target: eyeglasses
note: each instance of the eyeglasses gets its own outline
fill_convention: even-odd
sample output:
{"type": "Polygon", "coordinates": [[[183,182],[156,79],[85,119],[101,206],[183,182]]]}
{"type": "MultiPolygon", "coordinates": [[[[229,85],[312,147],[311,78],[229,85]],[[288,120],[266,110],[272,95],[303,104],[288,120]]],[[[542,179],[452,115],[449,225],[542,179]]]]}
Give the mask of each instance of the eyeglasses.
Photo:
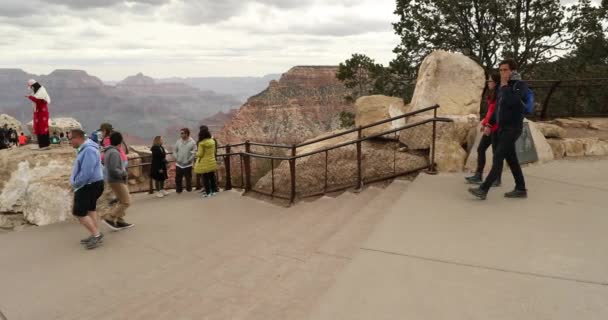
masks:
{"type": "Polygon", "coordinates": [[[180,135],[185,135],[187,133],[183,132],[180,132],[180,135]]]}

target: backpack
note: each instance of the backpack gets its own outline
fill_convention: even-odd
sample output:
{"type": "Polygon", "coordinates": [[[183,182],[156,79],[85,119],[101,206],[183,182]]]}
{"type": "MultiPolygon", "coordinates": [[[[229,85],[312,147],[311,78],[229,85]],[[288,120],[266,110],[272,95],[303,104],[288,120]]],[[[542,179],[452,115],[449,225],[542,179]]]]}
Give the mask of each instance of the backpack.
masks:
{"type": "MultiPolygon", "coordinates": [[[[528,87],[527,92],[526,91],[523,101],[522,99],[522,104],[524,108],[524,114],[528,115],[534,113],[534,94],[533,90],[528,87]]],[[[520,81],[517,81],[514,85],[513,89],[515,90],[517,85],[520,81]]]]}

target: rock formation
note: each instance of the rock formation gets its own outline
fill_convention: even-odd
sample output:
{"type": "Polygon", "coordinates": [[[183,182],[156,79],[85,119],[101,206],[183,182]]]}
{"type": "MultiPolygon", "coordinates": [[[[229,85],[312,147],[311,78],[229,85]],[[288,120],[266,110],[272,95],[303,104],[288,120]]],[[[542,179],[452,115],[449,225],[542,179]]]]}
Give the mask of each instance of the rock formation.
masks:
{"type": "MultiPolygon", "coordinates": [[[[368,125],[377,122],[402,115],[407,112],[402,99],[401,98],[391,97],[380,95],[375,95],[371,96],[366,96],[358,98],[355,105],[355,123],[357,127],[368,125]]],[[[376,126],[363,130],[362,134],[365,137],[396,129],[405,125],[405,120],[404,118],[381,125],[376,126]]]]}
{"type": "Polygon", "coordinates": [[[18,133],[24,132],[25,134],[24,129],[22,123],[16,119],[6,114],[0,114],[0,127],[3,127],[5,124],[8,125],[8,128],[12,128],[16,130],[17,130],[18,133]]]}
{"type": "Polygon", "coordinates": [[[250,140],[258,142],[289,144],[299,143],[327,132],[335,130],[339,127],[339,114],[343,111],[353,112],[353,106],[346,103],[344,97],[350,92],[336,77],[337,67],[294,67],[284,74],[279,81],[272,81],[267,89],[257,95],[250,98],[240,109],[236,115],[216,136],[224,143],[235,143],[250,140]]]}
{"type": "MultiPolygon", "coordinates": [[[[82,125],[76,119],[72,118],[50,118],[49,121],[49,134],[57,133],[58,135],[62,132],[64,133],[74,129],[82,129],[82,125]]],[[[27,125],[29,131],[33,136],[32,125],[32,120],[27,125]]]]}

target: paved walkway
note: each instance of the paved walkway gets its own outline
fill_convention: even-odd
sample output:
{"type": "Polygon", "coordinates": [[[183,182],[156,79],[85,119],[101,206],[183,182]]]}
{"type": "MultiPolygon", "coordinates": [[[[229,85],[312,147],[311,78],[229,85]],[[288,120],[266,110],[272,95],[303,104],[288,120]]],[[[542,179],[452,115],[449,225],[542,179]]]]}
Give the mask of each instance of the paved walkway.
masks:
{"type": "Polygon", "coordinates": [[[394,204],[385,218],[374,230],[371,236],[312,313],[310,319],[320,320],[395,319],[484,319],[548,319],[608,319],[608,160],[564,160],[525,169],[530,199],[504,199],[501,194],[512,188],[512,178],[504,177],[505,187],[493,190],[486,201],[474,200],[467,192],[461,175],[420,176],[400,199],[394,204]]]}

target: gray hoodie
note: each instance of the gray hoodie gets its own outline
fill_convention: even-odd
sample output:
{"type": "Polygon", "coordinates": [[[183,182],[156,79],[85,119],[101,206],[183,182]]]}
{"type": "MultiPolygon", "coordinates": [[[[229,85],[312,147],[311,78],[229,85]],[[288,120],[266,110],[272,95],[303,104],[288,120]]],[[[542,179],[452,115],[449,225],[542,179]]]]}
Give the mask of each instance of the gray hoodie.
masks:
{"type": "Polygon", "coordinates": [[[190,137],[185,142],[183,139],[179,139],[176,143],[174,149],[174,156],[176,160],[176,165],[181,168],[185,168],[192,167],[196,152],[197,147],[196,146],[196,142],[190,137]]]}
{"type": "Polygon", "coordinates": [[[105,148],[104,162],[107,173],[107,183],[126,183],[128,175],[127,171],[124,169],[119,150],[114,146],[109,146],[105,148]]]}

